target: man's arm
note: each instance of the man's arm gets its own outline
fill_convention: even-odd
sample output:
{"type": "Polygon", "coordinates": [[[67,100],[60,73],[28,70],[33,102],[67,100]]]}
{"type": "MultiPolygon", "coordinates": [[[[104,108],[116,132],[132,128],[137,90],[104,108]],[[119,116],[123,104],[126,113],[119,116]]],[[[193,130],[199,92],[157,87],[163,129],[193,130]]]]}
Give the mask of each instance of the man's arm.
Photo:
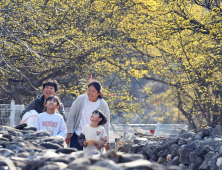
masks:
{"type": "Polygon", "coordinates": [[[22,118],[26,112],[27,112],[31,110],[35,110],[35,100],[32,100],[28,106],[24,109],[20,115],[20,119],[22,119],[22,118]]]}
{"type": "Polygon", "coordinates": [[[63,117],[64,121],[66,121],[65,112],[63,104],[61,104],[61,108],[60,108],[59,112],[63,117]]]}

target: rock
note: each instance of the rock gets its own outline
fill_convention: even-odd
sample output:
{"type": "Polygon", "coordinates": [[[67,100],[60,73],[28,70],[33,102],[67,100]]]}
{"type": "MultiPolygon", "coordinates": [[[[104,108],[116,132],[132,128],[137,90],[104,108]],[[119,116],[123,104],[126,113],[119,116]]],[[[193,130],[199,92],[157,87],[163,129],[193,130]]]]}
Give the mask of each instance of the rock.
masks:
{"type": "Polygon", "coordinates": [[[134,143],[136,144],[140,144],[138,143],[143,144],[144,144],[149,140],[146,138],[136,138],[135,140],[134,138],[134,143]]]}
{"type": "Polygon", "coordinates": [[[4,134],[1,138],[0,136],[0,142],[8,142],[10,140],[7,138],[5,138],[4,134]]]}
{"type": "Polygon", "coordinates": [[[171,153],[171,157],[172,159],[177,156],[179,156],[178,149],[179,151],[179,146],[175,148],[174,149],[171,153]]]}
{"type": "Polygon", "coordinates": [[[36,127],[26,127],[21,130],[23,131],[37,131],[36,127]]]}
{"type": "Polygon", "coordinates": [[[112,151],[108,151],[107,153],[102,155],[101,157],[104,158],[112,160],[117,163],[122,163],[129,162],[135,160],[144,159],[144,156],[141,154],[126,154],[119,152],[112,151]]]}
{"type": "Polygon", "coordinates": [[[48,142],[44,142],[39,145],[47,149],[58,149],[63,148],[59,145],[54,143],[48,142]]]}
{"type": "Polygon", "coordinates": [[[12,156],[10,159],[11,159],[16,167],[20,167],[21,168],[25,166],[27,162],[27,159],[26,158],[22,158],[17,156],[17,157],[12,156]]]}
{"type": "Polygon", "coordinates": [[[178,167],[179,163],[180,165],[179,158],[177,155],[176,158],[175,156],[171,164],[169,165],[177,165],[178,167]]]}
{"type": "Polygon", "coordinates": [[[189,137],[193,138],[196,134],[194,132],[190,132],[183,130],[182,129],[179,133],[179,136],[177,137],[182,138],[188,139],[189,137]]]}
{"type": "Polygon", "coordinates": [[[131,155],[125,154],[119,154],[119,159],[117,163],[122,163],[129,162],[140,159],[144,159],[143,155],[141,154],[129,154],[131,155]]]}
{"type": "Polygon", "coordinates": [[[165,158],[168,157],[166,156],[170,154],[170,153],[167,148],[166,148],[162,154],[161,153],[161,157],[165,158]]]}
{"type": "Polygon", "coordinates": [[[142,151],[142,149],[144,145],[138,144],[135,144],[131,145],[131,148],[133,153],[137,153],[141,151],[142,151]]]}
{"type": "Polygon", "coordinates": [[[109,169],[102,167],[93,166],[89,166],[81,164],[78,164],[72,167],[69,167],[69,166],[65,169],[67,170],[109,170],[109,169]]]}
{"type": "Polygon", "coordinates": [[[72,161],[74,160],[70,157],[61,156],[59,157],[55,157],[45,158],[41,158],[42,161],[53,162],[58,162],[56,163],[60,162],[66,164],[67,164],[72,161]]]}
{"type": "Polygon", "coordinates": [[[67,145],[64,138],[61,136],[51,136],[53,137],[49,137],[42,140],[41,143],[46,142],[50,142],[51,143],[60,145],[62,147],[67,147],[67,145]]]}
{"type": "Polygon", "coordinates": [[[77,152],[78,150],[75,148],[60,148],[56,150],[56,154],[57,153],[69,154],[73,152],[77,152]]]}
{"type": "Polygon", "coordinates": [[[122,170],[124,169],[117,164],[116,164],[111,160],[106,160],[108,159],[104,160],[100,160],[93,164],[92,165],[92,166],[103,167],[104,167],[111,170],[122,170]]]}
{"type": "Polygon", "coordinates": [[[169,166],[171,167],[166,167],[166,170],[182,170],[180,167],[176,166],[169,166]]]}
{"type": "Polygon", "coordinates": [[[179,167],[183,170],[188,170],[189,166],[185,165],[181,163],[180,165],[179,163],[179,167]]]}
{"type": "Polygon", "coordinates": [[[179,147],[180,146],[188,144],[188,142],[187,144],[188,140],[183,138],[180,138],[178,142],[179,147]]]}
{"type": "Polygon", "coordinates": [[[148,149],[147,149],[146,153],[149,157],[151,161],[155,161],[155,163],[158,159],[158,157],[157,153],[153,152],[154,151],[150,148],[148,149]]]}
{"type": "Polygon", "coordinates": [[[15,137],[10,135],[7,133],[6,133],[2,135],[2,139],[0,137],[0,140],[8,139],[7,141],[10,141],[14,139],[15,137]]]}
{"type": "Polygon", "coordinates": [[[44,137],[50,137],[50,136],[49,132],[42,130],[35,132],[25,137],[24,139],[35,139],[41,137],[41,138],[44,137]]]}
{"type": "Polygon", "coordinates": [[[216,163],[217,167],[221,167],[220,166],[222,163],[222,157],[221,157],[217,158],[217,159],[216,163]]]}
{"type": "Polygon", "coordinates": [[[8,131],[9,135],[17,137],[22,137],[23,135],[21,132],[15,129],[14,130],[10,130],[8,131]]]}
{"type": "Polygon", "coordinates": [[[119,166],[123,168],[125,169],[123,170],[138,170],[136,169],[140,170],[138,169],[144,170],[142,169],[146,170],[144,169],[151,170],[164,170],[164,166],[161,165],[154,162],[152,162],[145,160],[138,160],[134,161],[125,163],[120,163],[119,166]]]}
{"type": "Polygon", "coordinates": [[[37,170],[63,170],[58,166],[60,165],[46,165],[42,167],[37,170]]]}
{"type": "Polygon", "coordinates": [[[210,170],[218,170],[218,168],[216,164],[217,160],[217,155],[213,156],[213,157],[211,161],[210,170]]]}
{"type": "Polygon", "coordinates": [[[84,158],[80,158],[73,161],[69,163],[67,168],[72,169],[76,169],[74,168],[78,165],[79,166],[80,165],[84,165],[84,167],[86,167],[92,164],[91,163],[91,162],[89,158],[87,157],[82,157],[84,158]]]}
{"type": "Polygon", "coordinates": [[[220,125],[217,125],[212,131],[210,134],[210,136],[222,136],[222,129],[220,125]]]}
{"type": "Polygon", "coordinates": [[[202,164],[199,169],[209,169],[211,164],[211,161],[214,155],[214,152],[210,152],[208,153],[204,156],[204,160],[202,164]]]}
{"type": "Polygon", "coordinates": [[[163,140],[162,144],[162,148],[166,148],[174,144],[178,144],[179,139],[175,139],[167,138],[163,140]]]}
{"type": "Polygon", "coordinates": [[[54,165],[57,163],[45,162],[41,161],[43,160],[35,160],[37,161],[33,161],[27,162],[27,164],[21,169],[24,170],[38,169],[45,166],[46,165],[54,165]]]}
{"type": "Polygon", "coordinates": [[[194,162],[197,157],[198,156],[194,153],[196,152],[191,152],[190,155],[190,162],[194,162]]]}
{"type": "Polygon", "coordinates": [[[157,163],[162,164],[164,164],[166,162],[166,158],[162,157],[159,157],[157,163]]]}
{"type": "Polygon", "coordinates": [[[191,164],[190,157],[189,157],[191,152],[194,150],[192,145],[185,145],[181,146],[178,150],[179,155],[180,153],[180,160],[183,164],[187,165],[191,164]]]}
{"type": "Polygon", "coordinates": [[[203,138],[205,135],[201,133],[198,133],[194,138],[195,140],[199,140],[203,139],[203,138]]]}
{"type": "MultiPolygon", "coordinates": [[[[150,145],[150,148],[152,148],[153,152],[156,153],[160,152],[163,148],[160,144],[153,144],[155,145],[150,145]]],[[[144,146],[145,146],[145,145],[144,144],[144,146]]],[[[144,148],[144,147],[143,146],[143,148],[144,148]]]]}
{"type": "Polygon", "coordinates": [[[200,166],[203,162],[203,158],[201,157],[197,157],[194,162],[191,163],[190,170],[198,170],[200,166]]]}
{"type": "Polygon", "coordinates": [[[213,130],[214,129],[210,127],[208,128],[202,129],[202,135],[203,133],[205,137],[211,136],[210,135],[210,134],[213,130]]]}
{"type": "Polygon", "coordinates": [[[194,152],[197,156],[202,157],[203,157],[208,153],[210,152],[210,147],[208,146],[200,146],[202,147],[197,147],[194,152]]]}
{"type": "Polygon", "coordinates": [[[23,153],[18,153],[17,156],[21,158],[27,158],[28,157],[30,153],[28,152],[21,152],[23,153]]]}
{"type": "Polygon", "coordinates": [[[29,125],[26,123],[23,124],[21,124],[14,127],[16,129],[22,130],[23,129],[29,125]]]}
{"type": "Polygon", "coordinates": [[[9,157],[14,155],[15,153],[14,152],[10,150],[5,148],[1,148],[0,151],[0,155],[4,156],[5,157],[9,157]]]}
{"type": "Polygon", "coordinates": [[[13,162],[11,162],[13,161],[5,157],[1,156],[0,157],[0,168],[3,167],[1,168],[5,168],[5,170],[9,170],[8,169],[12,170],[16,170],[16,168],[13,162]]]}

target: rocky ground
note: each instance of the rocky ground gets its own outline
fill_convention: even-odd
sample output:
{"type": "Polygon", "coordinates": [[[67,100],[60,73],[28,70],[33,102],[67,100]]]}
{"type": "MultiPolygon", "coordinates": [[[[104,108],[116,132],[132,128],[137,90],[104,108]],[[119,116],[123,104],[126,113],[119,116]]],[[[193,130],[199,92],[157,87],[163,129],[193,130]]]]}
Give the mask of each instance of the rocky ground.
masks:
{"type": "Polygon", "coordinates": [[[169,138],[157,137],[138,133],[124,138],[116,139],[116,145],[112,145],[112,149],[103,155],[96,153],[93,154],[89,157],[85,157],[82,151],[78,151],[73,148],[67,148],[66,144],[63,138],[59,137],[50,137],[46,131],[40,131],[36,132],[36,129],[32,127],[29,128],[24,125],[20,125],[15,127],[0,126],[0,170],[65,170],[63,169],[72,170],[104,170],[108,169],[113,170],[222,170],[222,129],[219,125],[214,128],[203,129],[200,133],[195,133],[181,130],[177,138],[169,138]]]}
{"type": "Polygon", "coordinates": [[[182,130],[179,134],[177,138],[162,138],[153,136],[149,136],[141,134],[138,134],[134,136],[118,139],[116,149],[114,150],[130,154],[135,153],[141,154],[148,160],[152,162],[157,162],[165,166],[172,166],[172,165],[180,167],[183,170],[222,170],[222,128],[218,124],[215,128],[211,128],[203,129],[200,133],[195,133],[182,130]]]}
{"type": "MultiPolygon", "coordinates": [[[[113,150],[108,151],[106,154],[102,155],[95,153],[88,157],[84,157],[83,151],[78,151],[72,148],[67,148],[66,144],[63,138],[57,137],[50,137],[48,132],[44,131],[36,131],[36,129],[32,127],[29,128],[24,125],[20,125],[15,127],[0,126],[0,170],[68,170],[126,170],[181,170],[180,166],[165,166],[154,162],[155,159],[148,158],[148,155],[137,152],[142,145],[142,142],[140,146],[140,139],[134,144],[139,146],[137,149],[136,153],[130,153],[116,152],[113,150]],[[153,161],[146,160],[148,159],[153,161]]],[[[143,146],[149,148],[146,144],[143,146]]]]}

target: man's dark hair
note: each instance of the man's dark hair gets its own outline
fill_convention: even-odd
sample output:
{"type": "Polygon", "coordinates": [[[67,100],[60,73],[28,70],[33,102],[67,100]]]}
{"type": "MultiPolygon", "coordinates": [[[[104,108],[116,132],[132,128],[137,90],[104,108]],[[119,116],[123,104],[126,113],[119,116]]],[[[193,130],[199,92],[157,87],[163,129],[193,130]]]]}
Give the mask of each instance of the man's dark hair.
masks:
{"type": "Polygon", "coordinates": [[[57,107],[59,105],[58,111],[61,107],[61,103],[60,100],[58,96],[51,96],[47,98],[45,102],[46,105],[47,101],[55,100],[57,103],[57,107]]]}
{"type": "Polygon", "coordinates": [[[103,118],[102,119],[99,123],[98,125],[105,125],[103,124],[107,123],[107,119],[106,115],[99,110],[94,110],[96,111],[93,111],[92,115],[94,113],[98,113],[99,114],[99,118],[103,118]]]}
{"type": "Polygon", "coordinates": [[[59,89],[59,85],[57,81],[56,80],[48,79],[44,81],[42,85],[43,87],[43,91],[46,86],[51,86],[55,88],[55,92],[57,92],[59,89]]]}
{"type": "Polygon", "coordinates": [[[97,97],[101,99],[102,97],[103,99],[102,91],[102,87],[100,82],[95,80],[96,81],[93,81],[88,84],[88,89],[90,86],[94,86],[98,92],[99,93],[100,93],[102,94],[97,97]]]}

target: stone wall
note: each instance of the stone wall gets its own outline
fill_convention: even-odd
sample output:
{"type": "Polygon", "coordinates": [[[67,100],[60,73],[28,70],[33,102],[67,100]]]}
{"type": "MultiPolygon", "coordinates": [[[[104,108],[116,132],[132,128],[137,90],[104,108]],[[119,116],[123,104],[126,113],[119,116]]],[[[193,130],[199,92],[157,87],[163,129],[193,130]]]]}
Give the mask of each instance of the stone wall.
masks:
{"type": "Polygon", "coordinates": [[[36,129],[32,127],[25,127],[25,123],[14,128],[6,126],[0,126],[0,170],[67,170],[180,170],[182,169],[176,166],[172,166],[166,167],[155,162],[147,161],[143,154],[128,154],[120,152],[116,152],[112,150],[102,155],[96,152],[91,154],[91,156],[87,157],[84,156],[84,153],[73,148],[68,148],[63,138],[61,137],[49,137],[49,133],[45,131],[36,131],[36,129]]]}
{"type": "Polygon", "coordinates": [[[211,128],[203,129],[200,133],[195,133],[182,130],[179,134],[177,138],[160,138],[153,136],[148,136],[140,134],[126,138],[122,138],[117,140],[115,150],[127,153],[134,153],[142,154],[147,160],[161,164],[165,166],[169,166],[174,165],[179,167],[183,170],[222,170],[222,128],[218,124],[215,128],[211,128]]]}

